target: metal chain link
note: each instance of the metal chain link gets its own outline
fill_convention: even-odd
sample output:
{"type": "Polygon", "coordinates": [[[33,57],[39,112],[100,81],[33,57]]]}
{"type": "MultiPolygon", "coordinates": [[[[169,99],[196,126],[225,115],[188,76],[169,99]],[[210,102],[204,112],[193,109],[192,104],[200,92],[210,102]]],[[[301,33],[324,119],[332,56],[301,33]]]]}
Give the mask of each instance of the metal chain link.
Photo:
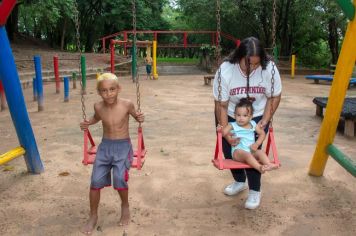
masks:
{"type": "Polygon", "coordinates": [[[273,0],[273,7],[272,24],[272,50],[274,50],[276,46],[276,0],[273,0]]]}
{"type": "MultiPolygon", "coordinates": [[[[80,39],[80,30],[79,17],[79,13],[77,1],[74,1],[73,11],[74,13],[74,20],[76,31],[76,43],[77,49],[79,52],[79,57],[78,62],[79,66],[78,73],[79,73],[77,78],[82,77],[81,72],[81,61],[82,53],[80,39]]],[[[83,120],[86,120],[86,115],[85,98],[84,96],[85,92],[82,81],[82,79],[80,79],[81,91],[81,96],[82,114],[83,120]]]]}
{"type": "MultiPolygon", "coordinates": [[[[136,58],[134,68],[136,68],[136,72],[134,76],[134,78],[136,83],[136,87],[137,105],[137,111],[140,112],[141,112],[141,102],[140,98],[141,98],[140,94],[140,90],[139,75],[137,65],[138,54],[137,53],[138,51],[136,47],[137,36],[136,27],[137,24],[136,19],[136,4],[135,0],[132,0],[132,9],[133,19],[132,23],[133,27],[133,46],[135,49],[136,55],[132,55],[135,56],[136,56],[136,58]]],[[[141,123],[140,124],[141,126],[141,123]]]]}
{"type": "Polygon", "coordinates": [[[217,43],[215,52],[216,64],[218,66],[220,65],[221,57],[221,17],[220,13],[221,9],[220,4],[220,0],[216,0],[217,8],[216,6],[216,11],[217,29],[216,33],[217,35],[217,43]]]}
{"type": "MultiPolygon", "coordinates": [[[[274,91],[275,75],[276,71],[275,70],[275,63],[276,62],[272,61],[272,69],[271,74],[272,72],[271,85],[271,99],[272,97],[271,104],[270,112],[271,116],[270,121],[270,125],[272,128],[273,118],[273,111],[274,113],[273,102],[274,91]]],[[[275,50],[276,44],[276,0],[273,0],[273,7],[272,26],[272,49],[275,50]]],[[[273,52],[274,54],[274,51],[273,52]]]]}
{"type": "MultiPolygon", "coordinates": [[[[221,44],[220,46],[221,41],[221,37],[220,32],[221,32],[221,28],[220,9],[221,11],[220,4],[220,0],[216,0],[216,12],[217,28],[217,32],[216,30],[217,36],[217,44],[215,52],[216,64],[218,67],[218,100],[220,105],[221,105],[222,97],[221,92],[222,94],[221,77],[221,69],[220,65],[221,57],[221,44]]],[[[218,121],[220,118],[220,109],[218,109],[218,121]]]]}

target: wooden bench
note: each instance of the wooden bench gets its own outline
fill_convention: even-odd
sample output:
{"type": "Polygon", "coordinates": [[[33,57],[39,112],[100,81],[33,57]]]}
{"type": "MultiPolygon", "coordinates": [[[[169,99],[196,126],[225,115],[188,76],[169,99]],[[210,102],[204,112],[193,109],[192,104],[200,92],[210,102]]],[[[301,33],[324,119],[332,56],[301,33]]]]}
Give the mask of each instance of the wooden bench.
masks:
{"type": "Polygon", "coordinates": [[[213,75],[207,75],[209,76],[204,76],[204,85],[211,85],[211,80],[213,80],[215,76],[213,75]]]}
{"type": "MultiPolygon", "coordinates": [[[[347,97],[349,98],[345,98],[342,111],[341,114],[340,121],[344,122],[344,135],[347,136],[351,137],[355,137],[355,127],[356,117],[356,97],[347,97]]],[[[328,98],[324,97],[316,97],[313,99],[313,103],[316,104],[316,115],[322,117],[323,117],[323,110],[326,106],[328,98]]]]}
{"type": "MultiPolygon", "coordinates": [[[[319,84],[319,80],[326,81],[332,82],[333,80],[333,75],[306,75],[305,78],[310,80],[314,80],[314,83],[319,84]]],[[[356,83],[356,78],[350,78],[349,82],[349,86],[348,86],[350,89],[351,85],[355,85],[356,83]]]]}

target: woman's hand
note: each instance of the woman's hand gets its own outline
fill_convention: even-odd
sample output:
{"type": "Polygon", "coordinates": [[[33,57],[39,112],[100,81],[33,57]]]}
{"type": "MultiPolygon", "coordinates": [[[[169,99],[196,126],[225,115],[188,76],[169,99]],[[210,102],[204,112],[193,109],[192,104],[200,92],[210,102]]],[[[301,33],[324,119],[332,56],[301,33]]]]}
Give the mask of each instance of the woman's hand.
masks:
{"type": "Polygon", "coordinates": [[[263,130],[264,130],[269,122],[270,121],[267,121],[263,119],[261,119],[258,123],[257,125],[263,130]]]}
{"type": "Polygon", "coordinates": [[[217,132],[221,131],[223,136],[228,143],[232,146],[235,146],[239,144],[240,140],[241,139],[233,135],[233,133],[231,133],[232,127],[231,125],[223,126],[219,124],[218,123],[217,129],[216,127],[217,132]]]}

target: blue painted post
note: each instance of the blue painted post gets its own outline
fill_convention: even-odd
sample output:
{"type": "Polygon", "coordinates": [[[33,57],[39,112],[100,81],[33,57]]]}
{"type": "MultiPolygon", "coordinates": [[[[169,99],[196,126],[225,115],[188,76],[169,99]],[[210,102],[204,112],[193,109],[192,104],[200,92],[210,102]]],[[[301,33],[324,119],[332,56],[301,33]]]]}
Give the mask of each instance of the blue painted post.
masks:
{"type": "Polygon", "coordinates": [[[64,77],[64,102],[69,102],[69,79],[68,77],[64,77]]]}
{"type": "Polygon", "coordinates": [[[37,93],[38,107],[38,111],[42,111],[44,110],[43,99],[43,83],[42,76],[41,61],[41,57],[37,55],[37,56],[34,57],[35,71],[36,77],[37,93]]]}
{"type": "Polygon", "coordinates": [[[32,82],[33,92],[33,101],[37,101],[37,87],[36,78],[34,77],[32,82]]]}
{"type": "Polygon", "coordinates": [[[34,135],[27,111],[24,98],[22,91],[21,86],[14,59],[6,32],[5,27],[1,26],[0,29],[0,78],[2,81],[10,112],[20,144],[26,151],[25,155],[24,155],[28,171],[32,173],[40,173],[44,171],[43,165],[41,161],[39,153],[34,135]]]}

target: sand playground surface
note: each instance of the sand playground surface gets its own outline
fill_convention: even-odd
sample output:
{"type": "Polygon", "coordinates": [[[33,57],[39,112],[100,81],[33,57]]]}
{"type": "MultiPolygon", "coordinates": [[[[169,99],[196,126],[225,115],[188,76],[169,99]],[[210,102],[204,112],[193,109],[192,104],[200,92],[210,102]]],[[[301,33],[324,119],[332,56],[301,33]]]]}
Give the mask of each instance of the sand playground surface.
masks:
{"type": "MultiPolygon", "coordinates": [[[[143,127],[145,145],[148,151],[143,170],[130,170],[129,193],[131,224],[125,228],[117,226],[120,216],[120,202],[118,194],[111,188],[105,188],[102,192],[98,224],[93,235],[123,235],[124,230],[128,236],[205,235],[356,235],[356,179],[329,157],[323,177],[312,177],[307,174],[310,161],[313,155],[322,118],[315,116],[315,105],[311,102],[314,96],[327,96],[331,85],[311,83],[301,76],[293,79],[283,75],[283,94],[280,106],[274,118],[275,137],[282,167],[278,170],[267,173],[262,177],[262,199],[260,207],[255,210],[244,209],[247,190],[232,198],[223,194],[223,188],[233,180],[230,172],[217,170],[211,163],[216,141],[214,124],[212,87],[203,85],[203,75],[161,76],[156,81],[141,79],[141,108],[147,117],[143,127]]],[[[89,213],[88,191],[92,166],[84,166],[81,162],[83,155],[83,134],[79,127],[82,116],[79,89],[70,91],[70,102],[63,103],[63,91],[56,95],[54,82],[44,85],[44,111],[39,113],[30,88],[23,90],[30,118],[45,171],[39,175],[28,174],[24,160],[20,157],[0,168],[0,235],[82,235],[79,230],[86,221],[89,213]]],[[[16,133],[8,110],[0,113],[1,154],[19,145],[16,133]]],[[[334,142],[337,146],[351,157],[356,158],[356,139],[344,137],[339,130],[334,142]]],[[[93,114],[93,105],[99,98],[95,90],[95,79],[87,82],[86,111],[88,115],[93,114]]],[[[120,96],[131,99],[136,103],[136,88],[129,77],[120,78],[123,89],[120,96]]],[[[132,141],[136,147],[137,123],[130,119],[130,129],[132,141]]],[[[98,123],[90,129],[96,141],[100,142],[102,130],[98,123]]],[[[350,88],[347,95],[356,95],[356,88],[350,88]]]]}

